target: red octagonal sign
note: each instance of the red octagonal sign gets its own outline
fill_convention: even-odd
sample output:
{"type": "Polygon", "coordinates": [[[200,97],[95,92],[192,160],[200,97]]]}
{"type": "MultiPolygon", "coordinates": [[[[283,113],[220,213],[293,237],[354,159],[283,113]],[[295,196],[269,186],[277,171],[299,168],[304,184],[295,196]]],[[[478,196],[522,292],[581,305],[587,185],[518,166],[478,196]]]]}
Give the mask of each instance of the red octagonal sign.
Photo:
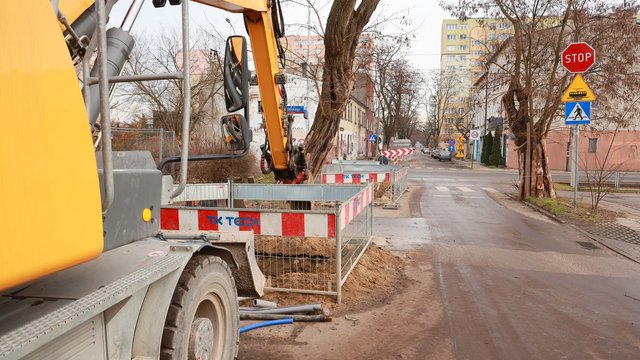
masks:
{"type": "Polygon", "coordinates": [[[588,44],[584,42],[578,42],[576,43],[571,43],[562,53],[562,64],[570,73],[581,73],[585,72],[595,64],[595,50],[588,44]]]}

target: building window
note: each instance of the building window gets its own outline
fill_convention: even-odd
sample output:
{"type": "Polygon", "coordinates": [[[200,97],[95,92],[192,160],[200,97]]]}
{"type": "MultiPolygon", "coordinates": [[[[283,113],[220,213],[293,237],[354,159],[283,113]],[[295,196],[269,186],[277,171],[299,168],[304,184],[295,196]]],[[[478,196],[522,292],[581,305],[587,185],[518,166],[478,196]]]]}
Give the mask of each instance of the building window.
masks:
{"type": "Polygon", "coordinates": [[[467,24],[460,24],[460,30],[467,30],[467,24]]]}
{"type": "Polygon", "coordinates": [[[451,34],[447,35],[447,40],[456,40],[456,35],[454,34],[451,34]]]}
{"type": "Polygon", "coordinates": [[[596,153],[597,151],[597,138],[589,138],[588,151],[590,153],[596,153]]]}
{"type": "Polygon", "coordinates": [[[467,61],[467,57],[466,55],[462,55],[459,57],[461,62],[465,62],[467,61]]]}
{"type": "Polygon", "coordinates": [[[478,39],[474,39],[473,41],[472,39],[472,45],[482,45],[482,41],[478,39]]]}
{"type": "Polygon", "coordinates": [[[454,45],[449,45],[446,47],[447,51],[454,51],[456,50],[456,46],[454,45]]]}
{"type": "Polygon", "coordinates": [[[447,55],[446,58],[447,61],[450,62],[455,62],[456,60],[456,56],[452,55],[447,55]]]}
{"type": "Polygon", "coordinates": [[[457,30],[457,24],[447,24],[446,26],[446,30],[450,30],[451,31],[453,30],[457,30]]]}
{"type": "Polygon", "coordinates": [[[460,50],[463,51],[467,51],[468,48],[467,45],[460,45],[460,50]]]}
{"type": "Polygon", "coordinates": [[[465,34],[460,34],[460,40],[465,40],[467,39],[467,35],[465,34]]]}
{"type": "Polygon", "coordinates": [[[493,34],[489,34],[489,40],[495,40],[496,38],[496,34],[492,33],[493,34]]]}

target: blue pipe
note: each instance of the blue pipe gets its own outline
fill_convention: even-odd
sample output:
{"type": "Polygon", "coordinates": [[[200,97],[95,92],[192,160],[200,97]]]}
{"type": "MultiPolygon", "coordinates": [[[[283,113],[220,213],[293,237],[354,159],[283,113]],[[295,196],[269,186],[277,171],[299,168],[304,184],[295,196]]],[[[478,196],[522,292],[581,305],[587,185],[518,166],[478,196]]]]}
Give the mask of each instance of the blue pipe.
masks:
{"type": "Polygon", "coordinates": [[[290,324],[294,323],[292,318],[287,318],[285,319],[271,320],[252,324],[242,327],[241,327],[239,332],[242,333],[259,328],[264,327],[285,324],[290,324]]]}

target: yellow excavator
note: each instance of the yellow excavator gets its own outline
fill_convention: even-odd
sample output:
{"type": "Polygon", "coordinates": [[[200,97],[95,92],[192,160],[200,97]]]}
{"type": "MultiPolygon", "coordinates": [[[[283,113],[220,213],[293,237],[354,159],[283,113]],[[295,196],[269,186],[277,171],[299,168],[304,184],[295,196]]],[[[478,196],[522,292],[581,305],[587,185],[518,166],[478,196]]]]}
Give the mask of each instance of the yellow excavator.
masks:
{"type": "MultiPolygon", "coordinates": [[[[262,295],[264,278],[255,261],[252,233],[197,233],[160,231],[160,208],[166,199],[178,196],[186,186],[188,162],[238,157],[247,153],[251,139],[247,107],[249,79],[247,43],[243,35],[228,38],[224,59],[224,92],[228,113],[220,121],[230,153],[189,156],[190,78],[189,57],[185,55],[180,73],[121,75],[136,40],[129,33],[144,0],[130,0],[130,7],[120,26],[107,29],[107,19],[116,0],[53,0],[49,1],[8,1],[0,14],[0,43],[5,50],[0,63],[0,157],[0,188],[3,194],[0,206],[0,359],[232,359],[237,355],[239,322],[237,296],[262,295]],[[111,150],[110,93],[116,83],[180,78],[184,86],[181,155],[155,164],[150,152],[115,152],[111,150]],[[172,162],[181,162],[178,186],[169,175],[163,175],[162,168],[172,162]],[[96,152],[95,135],[100,139],[96,152]]],[[[284,55],[278,39],[285,34],[279,0],[200,0],[196,2],[229,12],[242,13],[251,42],[268,141],[262,148],[267,170],[273,171],[281,183],[297,183],[304,180],[304,158],[302,148],[293,146],[289,135],[292,121],[286,114],[286,94],[280,61],[284,55]]],[[[154,7],[181,6],[183,53],[189,54],[189,0],[152,0],[154,7]]]]}

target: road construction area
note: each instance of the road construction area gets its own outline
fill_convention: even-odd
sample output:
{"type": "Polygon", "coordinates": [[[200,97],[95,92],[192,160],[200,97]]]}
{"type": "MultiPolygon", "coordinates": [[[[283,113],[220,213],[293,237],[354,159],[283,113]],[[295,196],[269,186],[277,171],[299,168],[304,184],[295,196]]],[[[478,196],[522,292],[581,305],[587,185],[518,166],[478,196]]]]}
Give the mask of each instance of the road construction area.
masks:
{"type": "MultiPolygon", "coordinates": [[[[633,256],[640,246],[633,243],[633,232],[626,235],[627,255],[610,246],[613,236],[601,231],[599,237],[567,223],[563,224],[511,198],[517,173],[507,170],[478,167],[472,170],[463,161],[441,162],[417,153],[410,162],[408,191],[400,199],[398,209],[387,209],[377,206],[374,211],[374,240],[343,287],[341,304],[335,304],[335,298],[329,296],[269,293],[265,298],[281,305],[320,302],[331,314],[332,322],[297,323],[255,330],[241,335],[238,359],[637,359],[640,352],[640,266],[633,256]]],[[[616,220],[634,231],[634,207],[639,195],[629,195],[621,202],[610,199],[616,220]]]]}

